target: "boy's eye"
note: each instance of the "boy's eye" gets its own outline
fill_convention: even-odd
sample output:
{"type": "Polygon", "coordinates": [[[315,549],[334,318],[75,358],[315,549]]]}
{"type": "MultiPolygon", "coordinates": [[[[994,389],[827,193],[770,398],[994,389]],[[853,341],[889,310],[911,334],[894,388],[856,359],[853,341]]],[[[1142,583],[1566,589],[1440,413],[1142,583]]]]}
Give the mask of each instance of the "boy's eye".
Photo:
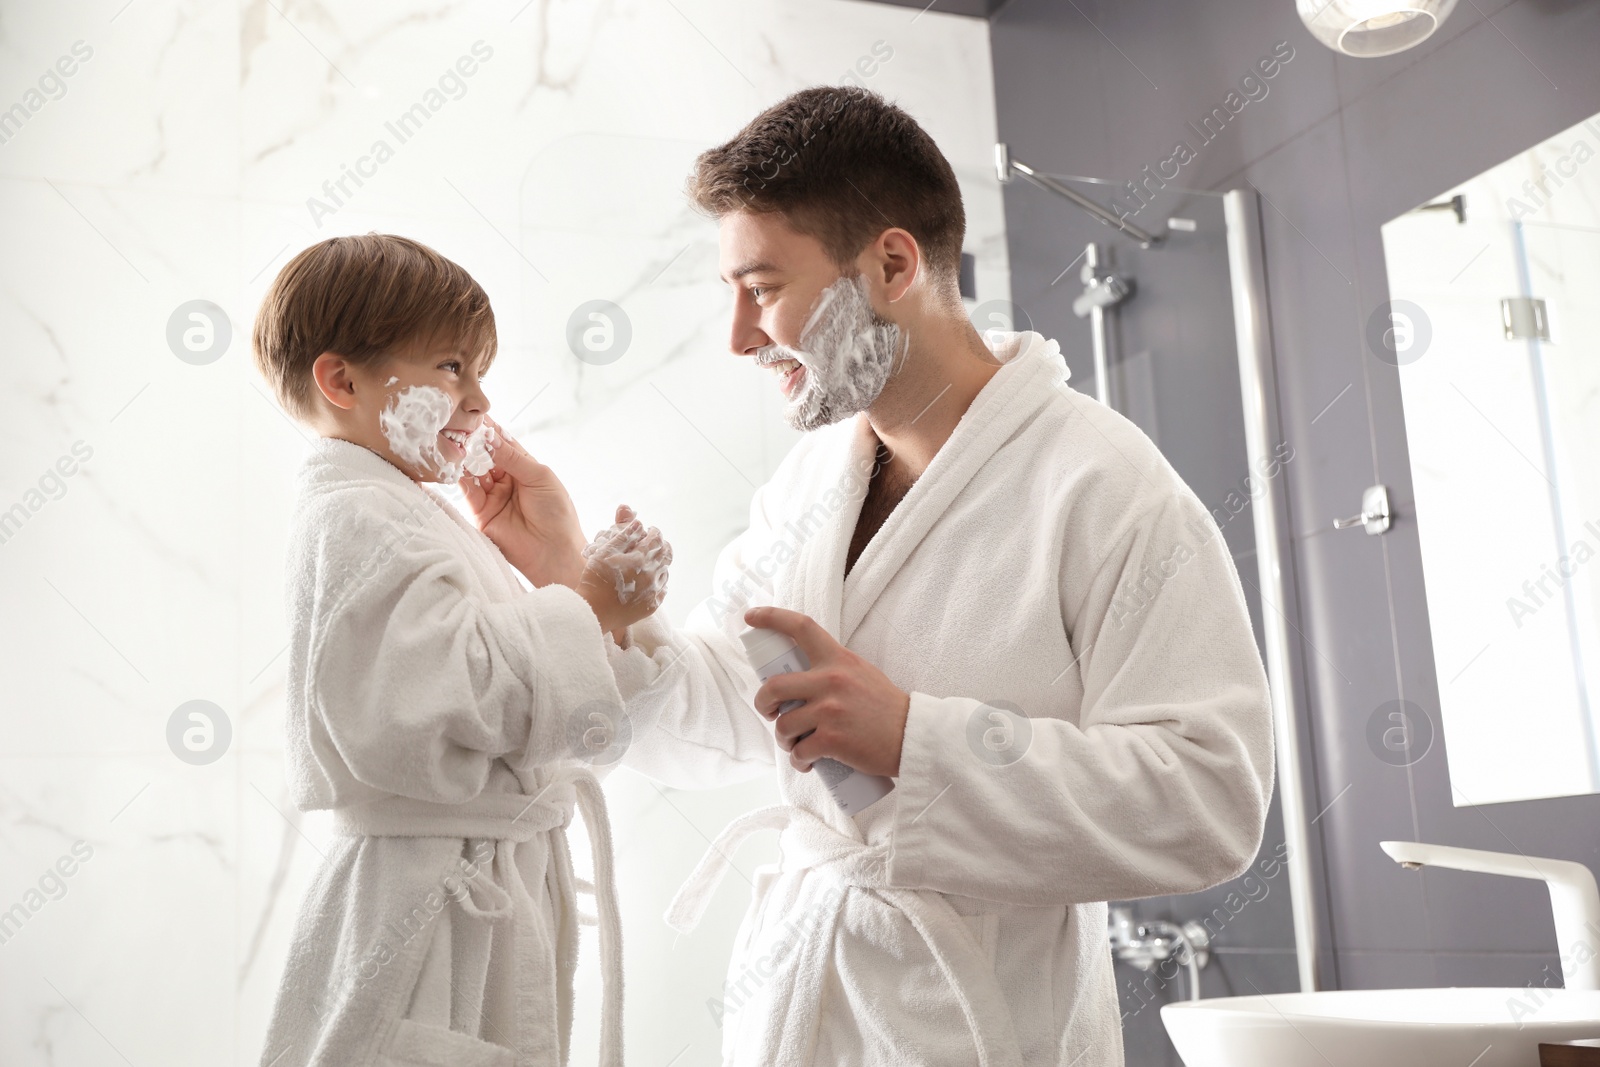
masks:
{"type": "Polygon", "coordinates": [[[462,366],[461,361],[449,360],[439,365],[443,368],[450,368],[451,372],[459,374],[462,366]]]}

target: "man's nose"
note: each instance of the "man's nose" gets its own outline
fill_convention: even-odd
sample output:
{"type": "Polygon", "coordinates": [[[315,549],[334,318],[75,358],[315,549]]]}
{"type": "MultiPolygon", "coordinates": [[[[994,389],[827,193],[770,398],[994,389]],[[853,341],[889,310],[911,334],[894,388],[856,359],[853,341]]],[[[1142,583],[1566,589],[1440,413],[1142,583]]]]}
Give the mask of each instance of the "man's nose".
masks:
{"type": "Polygon", "coordinates": [[[732,354],[739,356],[752,356],[760,349],[770,344],[770,338],[757,325],[755,315],[736,309],[730,331],[729,348],[732,354]]]}

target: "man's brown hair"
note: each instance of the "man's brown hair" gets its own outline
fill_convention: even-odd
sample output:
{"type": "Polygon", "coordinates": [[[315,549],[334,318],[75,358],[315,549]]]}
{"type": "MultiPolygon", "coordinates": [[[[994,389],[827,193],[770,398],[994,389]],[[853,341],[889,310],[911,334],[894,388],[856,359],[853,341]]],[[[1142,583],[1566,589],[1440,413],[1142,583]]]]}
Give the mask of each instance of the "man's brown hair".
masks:
{"type": "Polygon", "coordinates": [[[737,211],[781,212],[793,229],[818,239],[834,262],[844,268],[885,229],[898,226],[916,238],[933,277],[953,285],[958,277],[965,220],[961,195],[953,170],[933,140],[909,114],[874,92],[857,87],[823,86],[798,91],[757,116],[729,142],[701,153],[685,186],[692,203],[716,219],[737,211]]]}
{"type": "Polygon", "coordinates": [[[400,236],[370,233],[331,238],[302,250],[279,273],[265,297],[254,324],[252,341],[255,364],[289,414],[305,422],[316,412],[311,368],[322,352],[333,352],[358,365],[372,365],[413,345],[446,341],[470,356],[484,354],[491,362],[497,350],[497,336],[490,301],[481,286],[461,267],[427,246],[400,236]]]}

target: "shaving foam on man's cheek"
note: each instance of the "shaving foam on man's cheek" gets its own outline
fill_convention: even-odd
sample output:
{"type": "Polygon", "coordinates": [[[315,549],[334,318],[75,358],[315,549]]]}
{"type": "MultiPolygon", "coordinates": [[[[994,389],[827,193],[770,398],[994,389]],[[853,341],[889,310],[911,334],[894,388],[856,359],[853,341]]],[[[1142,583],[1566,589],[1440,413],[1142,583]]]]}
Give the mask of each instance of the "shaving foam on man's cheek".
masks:
{"type": "Polygon", "coordinates": [[[871,305],[869,288],[864,274],[841,278],[821,292],[808,317],[797,347],[773,346],[771,351],[795,358],[805,367],[805,381],[785,412],[785,419],[796,429],[806,431],[833,423],[869,407],[885,387],[904,344],[900,326],[878,317],[871,305]]]}

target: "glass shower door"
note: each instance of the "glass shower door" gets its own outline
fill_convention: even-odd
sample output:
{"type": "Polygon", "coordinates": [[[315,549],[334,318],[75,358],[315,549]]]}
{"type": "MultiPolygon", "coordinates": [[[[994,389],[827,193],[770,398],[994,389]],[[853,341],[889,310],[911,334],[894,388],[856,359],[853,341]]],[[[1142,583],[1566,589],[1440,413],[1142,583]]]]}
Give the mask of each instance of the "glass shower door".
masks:
{"type": "MultiPolygon", "coordinates": [[[[1269,474],[1252,468],[1243,396],[1228,213],[1223,195],[1168,187],[1139,214],[1139,224],[1164,235],[1153,248],[1103,226],[1087,226],[1101,273],[1117,276],[1131,291],[1106,309],[1104,359],[1095,360],[1095,336],[1078,285],[1056,298],[1058,310],[1038,301],[1044,332],[1058,337],[1073,373],[1072,387],[1092,396],[1103,393],[1095,374],[1097,361],[1104,365],[1106,402],[1144,431],[1210,512],[1238,572],[1259,642],[1282,610],[1277,592],[1262,595],[1255,521],[1265,487],[1292,452],[1278,448],[1280,464],[1269,474]]],[[[1202,892],[1111,903],[1127,921],[1125,929],[1169,922],[1204,934],[1209,950],[1207,964],[1200,972],[1200,991],[1206,998],[1301,989],[1295,923],[1286,867],[1268,881],[1253,864],[1251,874],[1202,892]]],[[[1113,948],[1128,1063],[1179,1064],[1160,1018],[1160,1005],[1195,995],[1187,972],[1147,960],[1114,933],[1113,948]]],[[[1281,856],[1287,834],[1280,790],[1274,789],[1260,856],[1281,856]]],[[[1084,184],[1083,192],[1104,198],[1106,189],[1084,184]]],[[[1067,277],[1079,281],[1079,265],[1067,277]]]]}
{"type": "Polygon", "coordinates": [[[1600,231],[1572,225],[1526,222],[1515,224],[1517,264],[1525,302],[1504,312],[1507,333],[1525,341],[1544,454],[1540,458],[1549,485],[1552,568],[1544,568],[1534,585],[1539,610],[1554,609],[1562,614],[1569,652],[1577,735],[1587,751],[1591,788],[1600,792],[1600,755],[1594,723],[1600,696],[1600,509],[1600,231]]]}

